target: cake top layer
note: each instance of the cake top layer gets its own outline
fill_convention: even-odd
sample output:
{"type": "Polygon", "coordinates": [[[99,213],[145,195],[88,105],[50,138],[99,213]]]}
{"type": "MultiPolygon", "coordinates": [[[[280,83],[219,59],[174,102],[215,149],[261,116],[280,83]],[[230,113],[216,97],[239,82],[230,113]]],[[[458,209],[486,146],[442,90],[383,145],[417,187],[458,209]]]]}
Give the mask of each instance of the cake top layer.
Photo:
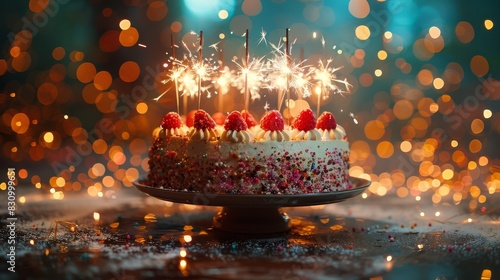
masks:
{"type": "Polygon", "coordinates": [[[193,141],[220,141],[243,142],[274,141],[281,142],[286,141],[309,140],[309,141],[346,140],[345,130],[339,125],[337,125],[335,117],[331,112],[325,112],[317,119],[311,109],[303,109],[293,121],[291,126],[287,126],[283,117],[278,110],[272,110],[265,113],[261,119],[258,126],[253,116],[248,112],[234,111],[228,114],[224,121],[224,126],[218,126],[212,117],[206,112],[200,109],[195,112],[192,120],[187,120],[187,123],[192,123],[192,128],[183,123],[180,116],[174,112],[167,113],[162,120],[161,127],[166,137],[177,136],[186,136],[193,141]]]}
{"type": "Polygon", "coordinates": [[[336,120],[332,113],[328,112],[323,112],[321,116],[318,119],[316,124],[316,128],[325,130],[336,129],[337,125],[336,120]]]}

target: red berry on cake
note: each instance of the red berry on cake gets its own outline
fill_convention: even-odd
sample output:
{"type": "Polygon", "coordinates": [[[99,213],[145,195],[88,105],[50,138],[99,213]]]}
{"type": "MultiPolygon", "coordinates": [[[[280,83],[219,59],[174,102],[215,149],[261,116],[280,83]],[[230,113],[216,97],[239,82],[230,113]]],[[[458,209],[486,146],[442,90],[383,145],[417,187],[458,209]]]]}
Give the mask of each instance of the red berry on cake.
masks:
{"type": "Polygon", "coordinates": [[[310,109],[305,109],[300,112],[297,118],[296,117],[292,123],[292,128],[296,129],[300,131],[309,131],[315,128],[316,123],[316,119],[312,110],[310,109]]]}
{"type": "Polygon", "coordinates": [[[237,111],[232,111],[226,118],[224,124],[224,129],[227,131],[239,131],[248,129],[247,123],[245,121],[241,113],[237,111]]]}
{"type": "Polygon", "coordinates": [[[221,112],[217,112],[213,114],[212,115],[212,119],[215,121],[217,125],[223,125],[225,121],[225,114],[224,114],[221,112]]]}
{"type": "Polygon", "coordinates": [[[328,130],[336,129],[337,126],[336,121],[336,120],[333,114],[329,112],[323,112],[319,118],[318,118],[316,126],[317,129],[328,130]]]}
{"type": "Polygon", "coordinates": [[[180,128],[182,124],[181,118],[177,113],[173,112],[168,112],[163,118],[161,123],[161,127],[164,129],[171,129],[180,128]]]}
{"type": "Polygon", "coordinates": [[[283,131],[284,129],[284,120],[281,114],[276,110],[271,110],[266,113],[262,118],[260,124],[261,128],[266,131],[283,131]]]}
{"type": "Polygon", "coordinates": [[[193,124],[194,128],[199,129],[213,129],[217,126],[215,122],[212,118],[206,111],[200,109],[195,112],[193,124]]]}
{"type": "Polygon", "coordinates": [[[196,110],[193,110],[189,112],[186,117],[186,126],[191,127],[193,127],[194,123],[194,116],[196,112],[196,110]]]}
{"type": "Polygon", "coordinates": [[[256,123],[255,119],[251,113],[245,110],[244,109],[241,113],[248,127],[250,128],[257,125],[257,121],[256,123]]]}

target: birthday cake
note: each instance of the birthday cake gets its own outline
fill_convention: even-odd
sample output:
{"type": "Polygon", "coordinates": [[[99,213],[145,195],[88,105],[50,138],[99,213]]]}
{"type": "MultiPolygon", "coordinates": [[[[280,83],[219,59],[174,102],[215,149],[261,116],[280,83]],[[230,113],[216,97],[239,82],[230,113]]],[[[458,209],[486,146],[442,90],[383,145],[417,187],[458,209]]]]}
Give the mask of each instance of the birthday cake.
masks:
{"type": "Polygon", "coordinates": [[[305,109],[288,126],[279,112],[275,110],[266,112],[258,125],[250,113],[234,111],[227,115],[223,126],[218,126],[209,114],[202,110],[197,110],[191,127],[187,127],[177,113],[171,112],[166,114],[149,150],[149,165],[148,184],[153,187],[171,190],[231,194],[300,194],[342,191],[351,188],[348,173],[349,148],[344,129],[336,123],[335,117],[330,112],[325,112],[316,119],[311,109],[305,109]]]}

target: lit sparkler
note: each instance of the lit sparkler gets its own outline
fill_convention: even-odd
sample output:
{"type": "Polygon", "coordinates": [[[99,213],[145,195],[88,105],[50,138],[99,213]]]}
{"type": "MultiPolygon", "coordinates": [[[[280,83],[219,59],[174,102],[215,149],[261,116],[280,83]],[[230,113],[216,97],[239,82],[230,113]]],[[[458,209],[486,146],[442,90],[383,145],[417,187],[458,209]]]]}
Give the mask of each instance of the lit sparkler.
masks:
{"type": "Polygon", "coordinates": [[[212,48],[216,51],[220,50],[219,49],[218,45],[222,42],[220,41],[217,42],[209,46],[209,48],[212,48]]]}
{"type": "Polygon", "coordinates": [[[238,76],[234,82],[234,84],[244,95],[244,110],[248,111],[249,104],[249,100],[259,99],[260,97],[259,88],[260,90],[261,85],[265,79],[265,70],[263,61],[265,57],[253,58],[250,62],[248,40],[249,34],[247,29],[245,36],[246,37],[245,44],[245,56],[243,59],[242,64],[239,64],[236,60],[232,60],[237,66],[239,70],[238,72],[238,76]]]}
{"type": "MultiPolygon", "coordinates": [[[[170,70],[169,80],[174,82],[176,98],[176,103],[177,111],[178,115],[180,110],[179,99],[180,99],[179,92],[179,78],[186,68],[182,66],[180,62],[176,59],[175,50],[178,46],[177,47],[174,43],[173,32],[171,35],[171,51],[172,53],[170,58],[172,66],[170,70]]],[[[166,89],[161,95],[154,99],[157,101],[165,94],[170,90],[166,89]]],[[[168,82],[168,80],[164,82],[168,82]]],[[[167,66],[166,64],[165,67],[167,66]]]]}
{"type": "Polygon", "coordinates": [[[265,76],[266,70],[264,61],[264,57],[260,57],[250,60],[247,67],[244,66],[244,63],[240,64],[235,60],[232,61],[238,66],[238,76],[233,83],[236,88],[240,90],[241,93],[245,93],[246,88],[247,89],[251,100],[255,100],[260,98],[259,90],[265,82],[266,80],[265,76]]]}
{"type": "Polygon", "coordinates": [[[263,42],[267,45],[267,41],[266,39],[267,31],[266,33],[262,27],[260,34],[260,40],[259,38],[258,44],[259,44],[263,42]]]}
{"type": "Polygon", "coordinates": [[[349,87],[353,87],[347,81],[346,79],[342,80],[338,79],[335,73],[343,67],[334,68],[330,65],[333,61],[333,59],[327,59],[326,64],[321,60],[318,61],[318,68],[312,68],[313,74],[313,78],[316,82],[316,86],[315,91],[318,96],[317,103],[317,114],[319,117],[320,109],[321,98],[326,99],[329,97],[330,92],[341,94],[349,92],[349,87]],[[340,88],[337,84],[344,84],[345,90],[340,88]]]}
{"type": "Polygon", "coordinates": [[[201,105],[201,94],[202,80],[202,76],[206,75],[206,70],[203,64],[203,31],[200,31],[199,42],[199,50],[198,48],[199,53],[198,55],[199,61],[195,68],[198,79],[198,109],[200,109],[201,105]]]}
{"type": "Polygon", "coordinates": [[[285,96],[285,92],[290,90],[290,88],[295,88],[297,92],[299,92],[306,96],[310,95],[309,85],[310,85],[309,81],[311,72],[310,68],[304,65],[304,61],[297,63],[290,59],[286,52],[280,50],[283,46],[281,42],[277,45],[270,43],[270,44],[273,49],[273,57],[267,61],[268,81],[267,88],[270,90],[278,90],[278,110],[280,110],[285,96]]]}

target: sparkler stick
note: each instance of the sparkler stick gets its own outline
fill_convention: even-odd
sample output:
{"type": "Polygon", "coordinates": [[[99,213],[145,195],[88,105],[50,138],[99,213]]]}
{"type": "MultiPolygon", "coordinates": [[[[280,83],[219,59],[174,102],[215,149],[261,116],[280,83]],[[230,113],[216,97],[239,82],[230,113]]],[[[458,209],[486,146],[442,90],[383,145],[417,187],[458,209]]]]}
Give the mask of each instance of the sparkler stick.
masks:
{"type": "MultiPolygon", "coordinates": [[[[290,69],[291,61],[289,45],[289,28],[286,28],[286,53],[287,65],[287,69],[290,69]]],[[[289,86],[290,80],[290,72],[289,72],[286,77],[286,88],[287,104],[286,102],[287,107],[289,106],[290,98],[290,84],[289,86]]],[[[290,118],[288,118],[288,123],[290,126],[290,118]]]]}
{"type": "Polygon", "coordinates": [[[285,51],[285,64],[286,78],[285,76],[286,81],[285,88],[280,88],[278,94],[278,111],[281,111],[281,106],[285,98],[285,90],[286,92],[286,98],[288,99],[287,102],[289,101],[290,93],[289,95],[289,90],[290,72],[291,72],[290,68],[290,64],[289,41],[289,30],[290,29],[286,28],[285,51]]]}
{"type": "MultiPolygon", "coordinates": [[[[219,74],[221,73],[224,68],[223,57],[223,51],[219,52],[219,74]]],[[[220,89],[219,92],[219,100],[218,98],[219,104],[218,108],[220,112],[223,112],[223,93],[220,89]]]]}
{"type": "MultiPolygon", "coordinates": [[[[299,65],[302,65],[304,61],[304,48],[301,48],[300,53],[300,61],[299,65]]],[[[296,89],[297,93],[297,99],[300,100],[302,99],[303,92],[301,92],[303,91],[299,88],[296,89]]]]}
{"type": "Polygon", "coordinates": [[[201,107],[201,73],[199,73],[200,72],[202,71],[203,63],[202,51],[203,49],[203,31],[200,31],[199,46],[199,59],[198,85],[198,109],[202,108],[201,107]]]}
{"type": "Polygon", "coordinates": [[[321,87],[316,87],[316,93],[318,97],[317,100],[317,106],[316,117],[319,117],[320,113],[321,99],[321,97],[323,93],[323,87],[319,88],[321,87]]]}
{"type": "Polygon", "coordinates": [[[244,98],[244,109],[247,113],[248,112],[249,102],[249,98],[248,81],[249,61],[249,48],[248,44],[249,38],[249,33],[248,29],[246,29],[245,40],[245,50],[246,48],[245,57],[245,64],[244,81],[245,85],[244,98]]]}
{"type": "Polygon", "coordinates": [[[183,112],[184,116],[187,116],[188,112],[188,96],[189,95],[185,94],[183,96],[183,112]]]}

